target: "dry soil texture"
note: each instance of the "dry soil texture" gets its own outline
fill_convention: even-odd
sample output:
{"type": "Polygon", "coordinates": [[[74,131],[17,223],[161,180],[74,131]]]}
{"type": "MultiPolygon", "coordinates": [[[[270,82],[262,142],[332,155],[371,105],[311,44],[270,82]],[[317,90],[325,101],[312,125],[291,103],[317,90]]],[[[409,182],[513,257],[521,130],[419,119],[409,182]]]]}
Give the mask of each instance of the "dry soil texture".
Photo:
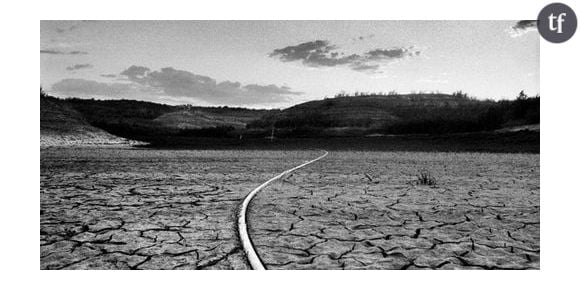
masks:
{"type": "Polygon", "coordinates": [[[538,269],[540,256],[539,184],[540,180],[539,155],[495,154],[407,153],[332,152],[328,158],[295,173],[265,190],[254,200],[249,216],[252,236],[259,254],[268,269],[538,269]],[[437,178],[437,186],[423,186],[416,183],[418,170],[426,168],[437,178]]]}
{"type": "MultiPolygon", "coordinates": [[[[415,269],[419,268],[512,269],[539,269],[539,155],[489,154],[331,152],[327,157],[269,186],[256,197],[250,206],[249,218],[250,234],[267,269],[415,269]],[[437,179],[436,187],[415,185],[417,170],[428,168],[437,179]]],[[[279,173],[321,155],[313,151],[172,151],[127,149],[50,148],[41,150],[40,235],[40,269],[249,269],[236,233],[236,211],[244,196],[258,185],[279,173]]]]}
{"type": "Polygon", "coordinates": [[[41,150],[40,203],[40,269],[249,269],[237,238],[235,219],[237,207],[248,192],[277,173],[299,164],[313,156],[315,152],[231,151],[170,151],[122,149],[72,148],[49,148],[41,150]]]}

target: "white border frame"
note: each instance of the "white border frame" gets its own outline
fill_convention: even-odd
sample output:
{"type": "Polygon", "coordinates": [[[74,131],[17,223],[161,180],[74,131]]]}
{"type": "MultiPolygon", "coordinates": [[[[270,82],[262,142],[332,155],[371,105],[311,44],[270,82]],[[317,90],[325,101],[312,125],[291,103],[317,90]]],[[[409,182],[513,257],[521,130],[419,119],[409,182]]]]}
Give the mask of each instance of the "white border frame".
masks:
{"type": "MultiPolygon", "coordinates": [[[[404,289],[415,288],[422,289],[443,288],[448,289],[571,288],[575,285],[575,262],[580,260],[575,246],[578,240],[577,209],[579,202],[577,165],[579,144],[577,134],[579,101],[577,73],[580,32],[564,44],[552,44],[541,40],[541,51],[542,139],[541,169],[541,270],[537,271],[294,271],[255,272],[243,271],[158,271],[136,272],[110,271],[39,271],[39,100],[36,96],[38,88],[33,79],[39,70],[39,20],[58,19],[258,19],[348,19],[399,20],[507,20],[534,19],[542,7],[552,1],[451,1],[336,1],[316,2],[312,0],[272,1],[134,1],[104,0],[87,2],[50,0],[46,1],[7,1],[3,2],[2,35],[3,75],[4,84],[1,119],[3,138],[1,154],[3,163],[2,258],[3,288],[47,289],[101,289],[105,287],[116,289],[221,288],[308,289],[316,287],[350,289],[381,288],[404,289]]],[[[580,15],[580,3],[570,0],[564,1],[580,15]]]]}

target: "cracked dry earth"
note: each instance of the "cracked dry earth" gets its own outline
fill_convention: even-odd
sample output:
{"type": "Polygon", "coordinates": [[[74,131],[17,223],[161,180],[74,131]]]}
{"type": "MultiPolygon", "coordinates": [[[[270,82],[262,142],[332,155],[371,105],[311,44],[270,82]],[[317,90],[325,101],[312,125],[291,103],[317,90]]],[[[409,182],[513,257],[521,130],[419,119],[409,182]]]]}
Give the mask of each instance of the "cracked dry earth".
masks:
{"type": "Polygon", "coordinates": [[[236,221],[236,209],[249,191],[276,174],[307,160],[316,152],[244,151],[175,151],[102,148],[47,148],[41,150],[40,205],[40,269],[250,269],[237,238],[236,221]]]}
{"type": "Polygon", "coordinates": [[[258,253],[267,269],[540,269],[540,174],[539,155],[516,154],[332,152],[327,158],[300,170],[269,186],[254,199],[249,212],[250,233],[258,253]],[[438,180],[435,187],[415,185],[417,171],[422,168],[428,168],[438,180]]]}
{"type": "MultiPolygon", "coordinates": [[[[248,215],[251,237],[267,269],[472,269],[539,269],[539,155],[351,152],[331,152],[328,156],[274,183],[258,194],[250,206],[248,215]],[[419,168],[429,168],[438,179],[438,187],[428,187],[412,184],[419,168]]],[[[178,151],[96,148],[49,148],[41,150],[40,227],[40,269],[250,269],[238,242],[235,223],[238,206],[247,193],[276,174],[319,156],[319,151],[178,151]]]]}

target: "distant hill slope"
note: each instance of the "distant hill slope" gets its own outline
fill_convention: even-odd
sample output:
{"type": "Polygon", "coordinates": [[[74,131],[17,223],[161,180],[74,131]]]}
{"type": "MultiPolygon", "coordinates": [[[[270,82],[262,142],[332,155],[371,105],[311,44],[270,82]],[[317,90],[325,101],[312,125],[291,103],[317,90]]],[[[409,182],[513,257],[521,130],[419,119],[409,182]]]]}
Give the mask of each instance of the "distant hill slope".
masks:
{"type": "Polygon", "coordinates": [[[45,125],[41,124],[41,129],[46,132],[54,132],[69,136],[105,131],[116,136],[151,143],[172,143],[189,138],[229,138],[238,139],[274,137],[279,138],[310,137],[314,138],[379,136],[392,135],[425,134],[437,135],[486,131],[491,132],[506,128],[513,128],[540,123],[540,97],[527,97],[522,91],[516,100],[477,100],[459,92],[452,94],[374,94],[336,97],[302,103],[283,110],[259,110],[247,108],[176,106],[132,100],[57,99],[51,97],[50,101],[59,105],[54,110],[52,103],[40,105],[45,112],[54,111],[43,118],[45,125]],[[67,118],[72,119],[78,132],[73,134],[63,134],[62,129],[74,130],[64,125],[70,123],[67,118]]]}
{"type": "Polygon", "coordinates": [[[260,111],[244,110],[239,110],[237,111],[224,109],[223,111],[207,110],[209,109],[204,110],[200,108],[194,108],[196,109],[183,110],[164,114],[154,119],[154,121],[168,128],[187,129],[199,129],[217,127],[231,127],[241,129],[245,128],[247,123],[257,120],[263,115],[260,111]]]}
{"type": "Polygon", "coordinates": [[[470,115],[475,111],[487,110],[494,102],[476,100],[463,97],[444,94],[422,94],[420,95],[376,95],[349,97],[341,97],[316,101],[306,102],[286,109],[264,121],[275,121],[278,127],[285,127],[296,126],[304,124],[318,126],[322,124],[327,127],[380,127],[387,123],[395,123],[399,121],[406,121],[433,116],[438,116],[444,112],[448,118],[450,113],[454,115],[470,115]]]}
{"type": "Polygon", "coordinates": [[[190,129],[199,129],[221,127],[245,128],[246,124],[259,119],[269,111],[242,108],[216,107],[175,106],[134,100],[105,100],[83,99],[66,99],[65,101],[82,114],[90,124],[108,131],[122,134],[154,134],[175,133],[181,130],[190,129]]]}
{"type": "Polygon", "coordinates": [[[365,95],[340,97],[303,103],[281,111],[267,115],[261,119],[250,124],[251,128],[274,128],[283,130],[293,130],[290,135],[301,135],[310,136],[317,134],[326,135],[346,131],[353,133],[414,134],[438,134],[492,130],[508,126],[515,126],[539,123],[539,97],[510,101],[477,100],[461,94],[407,94],[405,95],[365,95]]]}
{"type": "Polygon", "coordinates": [[[88,145],[131,144],[130,140],[115,136],[89,124],[80,113],[75,110],[62,100],[50,97],[41,97],[40,106],[40,146],[65,146],[88,145]]]}

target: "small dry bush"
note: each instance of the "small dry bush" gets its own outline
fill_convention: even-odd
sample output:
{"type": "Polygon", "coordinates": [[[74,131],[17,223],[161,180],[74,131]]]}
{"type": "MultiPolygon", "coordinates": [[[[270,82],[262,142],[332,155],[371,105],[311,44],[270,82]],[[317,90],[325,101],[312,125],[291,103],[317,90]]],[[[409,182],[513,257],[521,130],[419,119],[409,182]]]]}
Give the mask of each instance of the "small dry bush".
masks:
{"type": "Polygon", "coordinates": [[[419,185],[435,186],[436,184],[436,180],[429,170],[425,169],[421,169],[418,174],[417,177],[418,178],[417,183],[419,185]]]}

